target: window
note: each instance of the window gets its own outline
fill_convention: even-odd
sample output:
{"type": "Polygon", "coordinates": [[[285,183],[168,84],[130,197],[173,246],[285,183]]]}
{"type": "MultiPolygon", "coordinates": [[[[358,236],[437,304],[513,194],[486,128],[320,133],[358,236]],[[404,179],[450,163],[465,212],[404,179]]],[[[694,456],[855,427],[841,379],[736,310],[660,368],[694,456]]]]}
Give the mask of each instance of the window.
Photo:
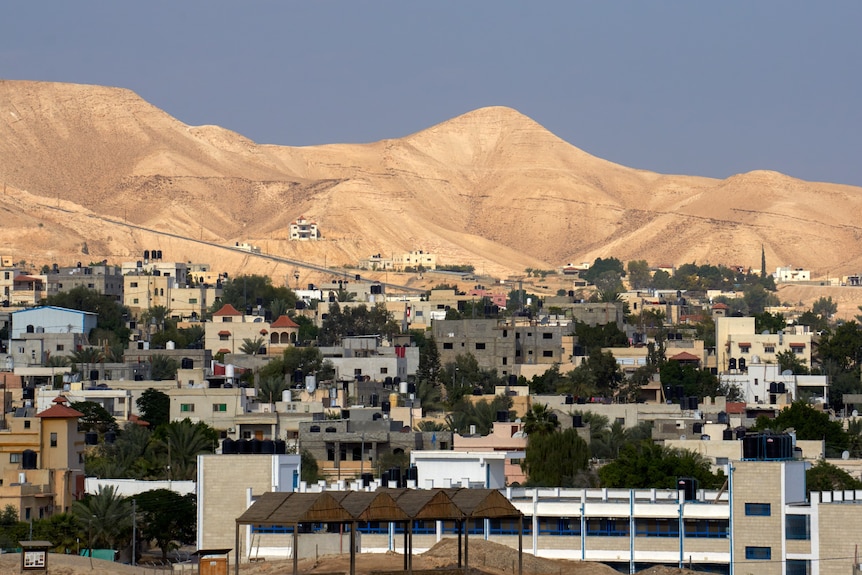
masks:
{"type": "Polygon", "coordinates": [[[679,537],[679,521],[675,519],[664,519],[638,518],[636,521],[636,535],[640,536],[659,537],[679,537]]]}
{"type": "Polygon", "coordinates": [[[548,332],[544,332],[542,335],[543,339],[552,339],[553,337],[553,333],[548,332]]]}
{"type": "Polygon", "coordinates": [[[360,368],[355,368],[354,371],[354,375],[362,375],[362,369],[360,368]]]}
{"type": "Polygon", "coordinates": [[[24,429],[30,429],[31,427],[31,421],[29,420],[25,420],[24,423],[24,429]]]}
{"type": "Polygon", "coordinates": [[[64,351],[64,345],[62,344],[57,344],[56,349],[56,351],[64,351]]]}
{"type": "Polygon", "coordinates": [[[761,547],[745,546],[745,560],[771,560],[771,547],[761,547]]]}
{"type": "Polygon", "coordinates": [[[750,351],[750,345],[742,344],[740,344],[739,347],[741,353],[749,353],[750,351]]]}
{"type": "Polygon", "coordinates": [[[785,525],[785,537],[789,540],[810,540],[810,519],[808,515],[787,515],[785,525]]]}
{"type": "Polygon", "coordinates": [[[453,344],[450,342],[444,342],[443,347],[444,350],[449,350],[453,349],[453,344]]]}
{"type": "Polygon", "coordinates": [[[188,304],[197,304],[198,302],[197,298],[189,298],[188,304]]]}
{"type": "Polygon", "coordinates": [[[139,304],[139,298],[133,298],[133,304],[139,304]]]}
{"type": "Polygon", "coordinates": [[[745,503],[745,516],[771,516],[771,504],[765,503],[745,503]]]}
{"type": "Polygon", "coordinates": [[[212,411],[215,412],[226,412],[226,404],[224,403],[215,403],[213,404],[212,405],[212,411]]]}
{"type": "Polygon", "coordinates": [[[50,432],[50,447],[57,447],[58,439],[57,433],[56,432],[52,432],[51,434],[50,432]]]}
{"type": "Polygon", "coordinates": [[[219,336],[219,340],[221,341],[225,341],[229,340],[230,334],[228,333],[220,333],[219,336]]]}
{"type": "Polygon", "coordinates": [[[543,350],[543,357],[553,357],[553,350],[543,350]]]}
{"type": "Polygon", "coordinates": [[[808,575],[811,573],[810,560],[800,560],[796,559],[794,560],[788,559],[786,562],[786,575],[808,575]]]}
{"type": "Polygon", "coordinates": [[[21,462],[21,453],[10,453],[10,464],[16,464],[21,462]]]}
{"type": "Polygon", "coordinates": [[[138,286],[138,282],[130,282],[130,288],[137,288],[138,286]]]}
{"type": "Polygon", "coordinates": [[[486,344],[483,342],[477,342],[475,345],[475,349],[478,350],[482,350],[486,349],[486,344]]]}
{"type": "Polygon", "coordinates": [[[764,352],[767,353],[775,353],[775,349],[774,345],[764,345],[764,352]]]}
{"type": "Polygon", "coordinates": [[[383,374],[388,374],[388,367],[381,367],[380,369],[380,373],[383,374]]]}
{"type": "Polygon", "coordinates": [[[507,362],[508,358],[504,356],[502,359],[502,365],[507,365],[507,362]]]}
{"type": "Polygon", "coordinates": [[[180,411],[183,412],[190,413],[195,411],[194,408],[194,404],[189,404],[185,403],[187,404],[181,404],[180,407],[180,411]]]}
{"type": "Polygon", "coordinates": [[[222,322],[223,322],[227,323],[232,322],[232,317],[226,316],[222,318],[222,322]]]}

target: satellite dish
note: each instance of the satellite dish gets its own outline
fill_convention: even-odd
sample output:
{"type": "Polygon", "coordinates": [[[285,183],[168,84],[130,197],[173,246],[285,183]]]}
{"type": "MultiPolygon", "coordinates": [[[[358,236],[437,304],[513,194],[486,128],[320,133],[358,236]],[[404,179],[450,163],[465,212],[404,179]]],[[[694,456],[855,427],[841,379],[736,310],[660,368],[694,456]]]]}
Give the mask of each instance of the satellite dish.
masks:
{"type": "Polygon", "coordinates": [[[849,451],[845,450],[846,451],[843,451],[841,456],[842,460],[848,460],[850,455],[849,451]]]}
{"type": "Polygon", "coordinates": [[[858,410],[856,410],[854,409],[851,414],[853,417],[857,417],[858,415],[858,410]]]}
{"type": "Polygon", "coordinates": [[[793,375],[793,371],[789,369],[782,371],[782,374],[780,375],[787,376],[791,376],[793,375]]]}
{"type": "Polygon", "coordinates": [[[767,329],[761,332],[761,335],[770,335],[771,333],[771,331],[767,329]]]}

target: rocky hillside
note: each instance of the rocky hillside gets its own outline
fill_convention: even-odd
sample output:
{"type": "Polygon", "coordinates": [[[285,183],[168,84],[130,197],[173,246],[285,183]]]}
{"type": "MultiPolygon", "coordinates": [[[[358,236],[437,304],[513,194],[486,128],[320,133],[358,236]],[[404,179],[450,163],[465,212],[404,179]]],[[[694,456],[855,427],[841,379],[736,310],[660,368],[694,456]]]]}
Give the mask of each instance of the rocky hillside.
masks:
{"type": "Polygon", "coordinates": [[[607,256],[666,264],[692,262],[760,267],[761,244],[765,246],[769,268],[788,264],[833,276],[862,271],[862,253],[857,249],[862,232],[862,188],[797,180],[777,173],[758,171],[719,180],[688,176],[663,175],[624,167],[589,155],[512,109],[501,107],[479,109],[406,137],[373,143],[298,147],[261,145],[216,126],[187,126],[124,88],[0,80],[0,171],[3,255],[35,263],[135,259],[144,249],[161,248],[166,259],[214,262],[230,272],[284,273],[280,267],[263,259],[227,252],[219,247],[249,241],[265,252],[330,266],[348,264],[375,253],[388,255],[418,248],[438,254],[443,263],[476,265],[476,269],[503,276],[531,267],[545,269],[607,256]],[[326,239],[320,243],[287,242],[289,223],[302,214],[318,222],[326,239]]]}

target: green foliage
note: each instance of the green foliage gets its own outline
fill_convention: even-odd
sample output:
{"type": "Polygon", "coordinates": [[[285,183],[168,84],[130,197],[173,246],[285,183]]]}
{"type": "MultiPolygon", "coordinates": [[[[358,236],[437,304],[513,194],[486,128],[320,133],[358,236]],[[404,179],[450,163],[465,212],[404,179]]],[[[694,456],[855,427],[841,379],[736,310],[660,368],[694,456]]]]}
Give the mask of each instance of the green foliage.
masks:
{"type": "Polygon", "coordinates": [[[146,428],[129,422],[118,434],[114,444],[103,443],[85,453],[85,471],[87,475],[104,479],[121,478],[144,479],[166,479],[167,456],[165,446],[153,438],[151,432],[146,428]]]}
{"type": "Polygon", "coordinates": [[[313,341],[317,339],[319,334],[319,329],[311,318],[303,315],[294,314],[290,318],[299,325],[299,332],[297,338],[299,343],[305,344],[313,341]]]}
{"type": "Polygon", "coordinates": [[[167,445],[169,455],[168,462],[170,479],[179,480],[196,480],[196,463],[198,454],[213,453],[218,441],[218,432],[202,422],[193,423],[187,418],[180,421],[173,421],[156,430],[155,436],[167,445]]]}
{"type": "Polygon", "coordinates": [[[116,419],[100,404],[92,401],[72,402],[70,407],[84,414],[78,421],[78,429],[83,432],[95,431],[100,434],[117,429],[116,419]]]}
{"type": "Polygon", "coordinates": [[[542,433],[535,433],[529,436],[525,459],[521,465],[527,476],[527,485],[531,486],[560,487],[573,487],[580,473],[587,469],[589,461],[589,449],[586,443],[577,433],[576,428],[569,428],[562,432],[542,433]]]}
{"type": "Polygon", "coordinates": [[[809,369],[805,364],[805,360],[791,350],[785,350],[776,354],[776,360],[779,365],[781,371],[790,370],[797,375],[804,375],[809,373],[809,369]]]}
{"type": "Polygon", "coordinates": [[[382,303],[369,308],[364,304],[349,307],[342,311],[340,305],[336,302],[330,309],[328,316],[324,320],[318,335],[320,345],[329,346],[338,344],[347,335],[379,335],[390,338],[400,332],[401,328],[394,320],[392,315],[382,303]]]}
{"type": "MultiPolygon", "coordinates": [[[[259,370],[261,380],[272,378],[277,379],[292,378],[297,370],[302,371],[303,375],[317,374],[323,370],[324,366],[323,355],[317,347],[287,347],[280,358],[272,360],[259,370]]],[[[317,379],[324,380],[323,376],[317,379]]]]}
{"type": "Polygon", "coordinates": [[[833,361],[840,367],[841,371],[846,372],[858,367],[862,356],[862,327],[853,320],[840,325],[822,338],[819,347],[819,355],[822,362],[833,361]]]}
{"type": "Polygon", "coordinates": [[[780,330],[784,330],[787,324],[782,313],[772,314],[768,312],[763,312],[754,316],[755,320],[755,329],[756,333],[761,333],[768,329],[770,333],[775,334],[780,330]]]}
{"type": "Polygon", "coordinates": [[[816,462],[813,466],[806,471],[806,485],[808,492],[862,489],[862,482],[855,478],[850,474],[842,469],[821,459],[816,462]]]}
{"type": "Polygon", "coordinates": [[[471,425],[475,425],[477,434],[486,435],[491,431],[498,411],[509,411],[513,404],[512,397],[498,395],[490,403],[484,399],[474,403],[462,398],[446,416],[446,425],[450,431],[462,434],[468,433],[471,425]]]}
{"type": "Polygon", "coordinates": [[[274,375],[276,376],[261,377],[258,384],[257,399],[259,402],[270,403],[274,403],[282,400],[282,396],[283,392],[289,389],[288,383],[283,375],[274,375]]]}
{"type": "Polygon", "coordinates": [[[694,366],[676,361],[667,361],[659,369],[661,383],[667,389],[669,385],[672,389],[679,385],[683,386],[684,396],[696,396],[700,399],[725,395],[728,390],[723,388],[719,385],[718,378],[707,370],[702,370],[694,366]]]}
{"type": "Polygon", "coordinates": [[[34,539],[49,541],[53,544],[51,551],[59,553],[73,553],[80,544],[79,541],[86,537],[86,531],[80,520],[73,513],[57,513],[47,518],[33,522],[34,539]]]}
{"type": "Polygon", "coordinates": [[[619,259],[612,257],[607,259],[597,258],[588,270],[584,270],[579,273],[580,278],[594,284],[596,279],[606,272],[611,272],[618,277],[624,277],[626,273],[622,263],[619,259]]]}
{"type": "Polygon", "coordinates": [[[721,488],[725,478],[722,472],[715,474],[711,471],[709,461],[699,454],[686,450],[671,449],[654,443],[648,439],[637,443],[628,443],[621,448],[618,457],[612,462],[602,467],[599,471],[602,486],[610,488],[646,488],[675,489],[679,477],[691,477],[697,479],[700,487],[708,489],[721,488]]]}
{"type": "Polygon", "coordinates": [[[194,494],[180,495],[170,490],[164,489],[157,489],[138,494],[135,498],[142,521],[140,526],[141,534],[145,540],[154,540],[161,551],[163,562],[167,562],[169,552],[184,544],[193,544],[196,536],[196,498],[194,494]]]}
{"type": "Polygon", "coordinates": [[[418,382],[428,382],[435,385],[440,383],[441,375],[441,366],[439,352],[435,339],[432,335],[425,336],[424,332],[417,330],[413,330],[410,332],[412,339],[416,342],[419,352],[419,363],[416,374],[416,378],[418,382]]]}
{"type": "Polygon", "coordinates": [[[257,301],[261,300],[263,308],[270,309],[273,300],[280,300],[285,303],[288,309],[295,307],[296,297],[293,291],[288,286],[276,287],[272,285],[272,281],[269,276],[253,275],[241,275],[223,282],[223,290],[221,300],[214,304],[212,311],[216,311],[226,304],[230,304],[240,311],[246,310],[248,306],[256,307],[257,301]]]}
{"type": "Polygon", "coordinates": [[[529,436],[537,434],[548,434],[556,432],[560,425],[557,417],[547,404],[534,403],[531,408],[525,415],[523,421],[524,423],[523,432],[529,436]]]}
{"type": "Polygon", "coordinates": [[[436,269],[440,271],[447,271],[461,273],[473,273],[475,270],[475,266],[469,264],[463,265],[453,264],[448,265],[438,265],[436,269]]]}
{"type": "Polygon", "coordinates": [[[837,302],[833,302],[832,296],[827,297],[821,297],[812,304],[812,312],[817,315],[828,321],[831,316],[837,313],[838,306],[837,302]]]}
{"type": "Polygon", "coordinates": [[[795,401],[790,406],[785,408],[773,419],[769,419],[764,416],[758,417],[753,430],[770,430],[780,432],[790,428],[795,430],[797,439],[804,440],[825,440],[827,457],[835,457],[849,446],[849,437],[839,422],[833,421],[827,413],[820,411],[801,401],[795,401]]]}
{"type": "Polygon", "coordinates": [[[632,260],[627,263],[627,268],[629,280],[631,287],[635,289],[641,289],[649,287],[652,278],[650,272],[648,263],[644,260],[632,260]]]}
{"type": "Polygon", "coordinates": [[[766,289],[763,285],[756,283],[745,288],[743,298],[751,314],[759,314],[764,312],[764,308],[770,306],[775,306],[780,305],[780,301],[777,296],[766,289]]]}
{"type": "Polygon", "coordinates": [[[628,347],[628,339],[625,333],[613,322],[592,327],[587,323],[576,321],[574,327],[573,331],[579,345],[582,346],[588,355],[594,349],[606,347],[628,347]]]}
{"type": "Polygon", "coordinates": [[[812,331],[822,331],[828,329],[828,323],[826,319],[816,314],[812,310],[807,310],[798,316],[797,320],[797,324],[802,325],[809,326],[812,331]]]}
{"type": "Polygon", "coordinates": [[[481,388],[484,393],[492,393],[495,387],[504,383],[503,378],[497,375],[496,369],[480,369],[478,362],[471,353],[457,355],[454,362],[447,363],[441,371],[440,376],[443,381],[445,392],[445,405],[450,408],[459,402],[461,398],[472,393],[474,388],[481,388]]]}
{"type": "Polygon", "coordinates": [[[415,397],[418,401],[422,409],[424,414],[443,411],[444,408],[442,399],[441,386],[430,382],[426,380],[419,380],[416,384],[416,390],[415,397]]]}
{"type": "Polygon", "coordinates": [[[136,401],[136,405],[140,413],[142,419],[150,424],[151,429],[155,429],[164,424],[168,423],[170,419],[170,398],[166,393],[152,388],[147,388],[136,401]]]}
{"type": "Polygon", "coordinates": [[[259,354],[261,350],[265,345],[266,339],[262,337],[258,337],[254,338],[244,338],[239,351],[244,354],[255,356],[259,354]]]}
{"type": "Polygon", "coordinates": [[[91,538],[92,545],[96,548],[103,548],[118,549],[129,541],[131,533],[131,506],[129,501],[118,494],[113,486],[104,486],[95,494],[89,495],[85,499],[73,502],[72,512],[86,529],[91,538]]]}
{"type": "Polygon", "coordinates": [[[151,369],[151,378],[155,381],[170,380],[175,379],[179,365],[175,358],[161,354],[155,354],[150,357],[151,369]]]}
{"type": "Polygon", "coordinates": [[[311,453],[311,452],[306,449],[302,449],[300,453],[301,459],[301,480],[310,485],[315,484],[324,477],[320,476],[319,467],[317,461],[311,453]]]}

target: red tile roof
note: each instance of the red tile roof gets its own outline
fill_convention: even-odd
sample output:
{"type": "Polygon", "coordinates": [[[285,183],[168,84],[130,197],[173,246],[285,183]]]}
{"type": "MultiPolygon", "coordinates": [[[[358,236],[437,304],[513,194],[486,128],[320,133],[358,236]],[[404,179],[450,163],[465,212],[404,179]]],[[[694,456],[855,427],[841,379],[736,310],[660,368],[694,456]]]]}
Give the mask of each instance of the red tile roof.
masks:
{"type": "Polygon", "coordinates": [[[740,414],[745,413],[746,408],[746,404],[743,402],[726,402],[725,408],[725,412],[729,414],[740,414]]]}
{"type": "Polygon", "coordinates": [[[242,316],[243,314],[230,304],[225,304],[221,309],[213,313],[213,316],[242,316]]]}
{"type": "Polygon", "coordinates": [[[276,321],[271,324],[271,328],[299,328],[300,326],[296,323],[289,317],[286,315],[281,315],[276,321]]]}
{"type": "Polygon", "coordinates": [[[74,418],[76,419],[82,417],[84,414],[64,404],[67,402],[66,398],[62,396],[58,396],[53,400],[54,404],[53,406],[37,414],[37,417],[46,418],[74,418]]]}
{"type": "Polygon", "coordinates": [[[693,354],[686,352],[681,352],[669,358],[670,360],[679,361],[700,361],[701,358],[693,354]]]}
{"type": "Polygon", "coordinates": [[[217,353],[231,353],[231,350],[230,350],[226,348],[220,348],[217,353]]]}
{"type": "Polygon", "coordinates": [[[231,332],[227,330],[222,330],[218,332],[219,337],[220,336],[230,336],[231,334],[231,332]]]}
{"type": "Polygon", "coordinates": [[[722,303],[717,303],[712,306],[712,309],[729,309],[729,308],[726,304],[722,303]]]}

